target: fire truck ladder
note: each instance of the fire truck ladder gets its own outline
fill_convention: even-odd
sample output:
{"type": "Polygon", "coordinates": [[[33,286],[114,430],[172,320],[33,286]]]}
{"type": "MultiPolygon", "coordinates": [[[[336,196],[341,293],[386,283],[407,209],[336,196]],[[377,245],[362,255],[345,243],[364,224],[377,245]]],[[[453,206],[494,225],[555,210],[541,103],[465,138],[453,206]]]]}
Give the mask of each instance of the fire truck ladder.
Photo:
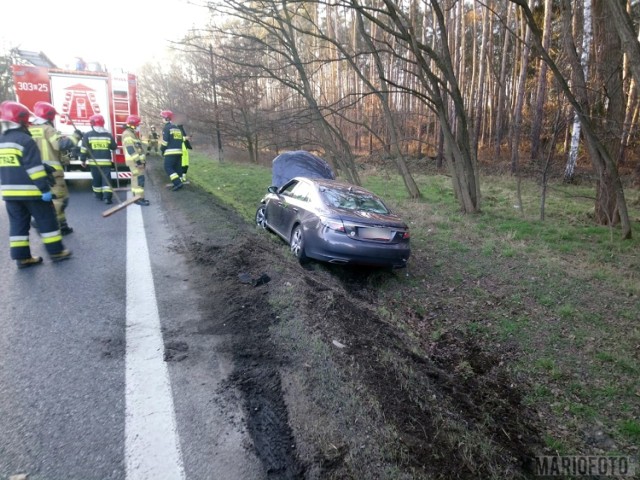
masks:
{"type": "MultiPolygon", "coordinates": [[[[113,79],[112,89],[113,109],[115,120],[114,131],[118,144],[122,145],[121,138],[127,118],[130,113],[130,109],[131,105],[127,79],[126,77],[122,80],[113,79]]],[[[120,179],[118,173],[117,163],[113,162],[116,170],[116,185],[118,189],[120,186],[120,179]]]]}

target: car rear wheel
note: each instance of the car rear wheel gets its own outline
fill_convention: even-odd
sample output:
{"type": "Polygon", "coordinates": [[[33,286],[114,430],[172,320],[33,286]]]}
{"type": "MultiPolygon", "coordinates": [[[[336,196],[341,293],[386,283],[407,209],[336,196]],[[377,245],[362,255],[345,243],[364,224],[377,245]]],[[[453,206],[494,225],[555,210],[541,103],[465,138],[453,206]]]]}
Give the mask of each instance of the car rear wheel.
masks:
{"type": "Polygon", "coordinates": [[[257,210],[256,213],[255,217],[256,225],[261,228],[263,229],[267,229],[266,216],[266,206],[264,205],[260,205],[257,210]]]}
{"type": "Polygon", "coordinates": [[[305,253],[304,247],[304,243],[303,232],[301,226],[297,225],[293,230],[291,235],[290,246],[291,251],[298,259],[300,263],[305,263],[308,259],[305,253]]]}

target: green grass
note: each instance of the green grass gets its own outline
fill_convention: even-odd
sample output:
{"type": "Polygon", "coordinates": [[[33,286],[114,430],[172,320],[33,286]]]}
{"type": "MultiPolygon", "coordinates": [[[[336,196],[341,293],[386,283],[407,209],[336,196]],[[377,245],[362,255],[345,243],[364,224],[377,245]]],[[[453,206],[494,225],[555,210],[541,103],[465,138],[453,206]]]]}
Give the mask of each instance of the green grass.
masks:
{"type": "Polygon", "coordinates": [[[640,442],[640,423],[636,420],[629,420],[621,423],[620,429],[623,435],[629,437],[632,441],[636,443],[640,442]]]}
{"type": "Polygon", "coordinates": [[[566,454],[569,448],[563,441],[556,439],[549,435],[546,435],[544,438],[545,444],[555,453],[559,455],[566,454]]]}
{"type": "Polygon", "coordinates": [[[570,319],[576,315],[576,309],[570,304],[564,304],[559,307],[557,312],[560,318],[566,320],[570,319]]]}
{"type": "Polygon", "coordinates": [[[231,207],[249,221],[253,220],[255,212],[259,202],[266,192],[267,187],[271,185],[271,170],[265,167],[248,164],[240,164],[228,162],[221,163],[196,153],[190,157],[189,177],[192,181],[231,207]]]}

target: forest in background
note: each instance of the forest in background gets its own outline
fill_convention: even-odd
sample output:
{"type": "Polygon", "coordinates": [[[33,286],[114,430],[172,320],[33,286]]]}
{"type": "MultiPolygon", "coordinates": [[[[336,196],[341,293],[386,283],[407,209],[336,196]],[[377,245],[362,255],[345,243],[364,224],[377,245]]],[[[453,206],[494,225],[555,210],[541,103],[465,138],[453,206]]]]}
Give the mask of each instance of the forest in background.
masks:
{"type": "Polygon", "coordinates": [[[205,2],[210,11],[209,27],[193,30],[173,44],[175,55],[172,62],[149,61],[138,74],[143,118],[150,127],[164,108],[177,112],[201,145],[212,144],[223,162],[226,150],[243,149],[253,163],[271,159],[282,150],[303,149],[315,151],[332,163],[343,179],[360,184],[358,164],[381,161],[392,164],[401,176],[410,198],[422,196],[411,172],[420,164],[448,168],[462,212],[473,213],[483,208],[479,177],[481,165],[497,166],[516,177],[536,175],[541,185],[541,206],[549,179],[575,182],[577,162],[594,184],[594,218],[597,224],[621,226],[621,238],[630,238],[633,230],[624,191],[639,181],[640,167],[633,148],[637,145],[639,108],[636,83],[640,76],[640,51],[637,2],[621,0],[488,0],[484,1],[434,0],[234,1],[205,2]]]}

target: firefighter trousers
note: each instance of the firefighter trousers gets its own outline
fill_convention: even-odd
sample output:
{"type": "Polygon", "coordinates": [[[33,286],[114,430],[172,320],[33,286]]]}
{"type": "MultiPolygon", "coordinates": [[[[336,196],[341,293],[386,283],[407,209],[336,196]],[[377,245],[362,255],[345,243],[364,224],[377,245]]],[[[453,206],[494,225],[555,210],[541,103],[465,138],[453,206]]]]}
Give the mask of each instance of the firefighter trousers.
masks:
{"type": "Polygon", "coordinates": [[[98,198],[107,200],[112,198],[113,190],[110,179],[111,171],[111,166],[98,166],[90,165],[90,169],[92,177],[92,188],[94,195],[98,198]]]}
{"type": "Polygon", "coordinates": [[[164,155],[164,168],[166,173],[169,177],[171,182],[175,185],[181,185],[182,167],[182,154],[174,155],[164,155]]]}
{"type": "Polygon", "coordinates": [[[65,211],[68,205],[69,199],[69,194],[67,185],[64,179],[64,172],[61,170],[57,170],[52,174],[55,180],[55,184],[51,187],[51,191],[54,196],[53,203],[59,225],[66,225],[66,215],[65,211]]]}
{"type": "Polygon", "coordinates": [[[45,202],[41,200],[5,200],[6,208],[9,217],[10,255],[13,260],[29,259],[32,255],[29,240],[29,233],[31,226],[31,216],[36,220],[41,238],[49,255],[59,254],[64,249],[61,234],[56,216],[55,208],[52,202],[45,202]]]}
{"type": "Polygon", "coordinates": [[[136,196],[137,195],[144,198],[144,192],[145,178],[144,174],[145,170],[145,164],[138,165],[133,161],[126,160],[126,164],[132,173],[131,186],[132,195],[136,196]]]}

